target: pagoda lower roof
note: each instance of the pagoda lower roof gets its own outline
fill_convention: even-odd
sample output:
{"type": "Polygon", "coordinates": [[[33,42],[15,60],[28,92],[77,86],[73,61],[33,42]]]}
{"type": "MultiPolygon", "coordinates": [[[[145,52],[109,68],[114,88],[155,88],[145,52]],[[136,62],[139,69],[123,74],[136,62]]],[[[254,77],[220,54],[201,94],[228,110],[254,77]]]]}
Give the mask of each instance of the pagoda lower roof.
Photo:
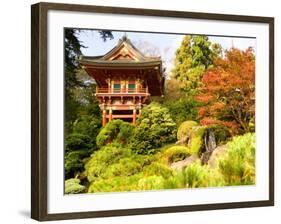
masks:
{"type": "Polygon", "coordinates": [[[116,60],[110,61],[106,60],[94,59],[83,58],[79,60],[82,65],[86,67],[104,68],[106,65],[106,68],[114,68],[118,69],[118,68],[122,69],[127,68],[138,68],[138,67],[142,69],[145,67],[150,67],[161,66],[161,60],[154,59],[154,60],[141,61],[127,60],[116,60]]]}

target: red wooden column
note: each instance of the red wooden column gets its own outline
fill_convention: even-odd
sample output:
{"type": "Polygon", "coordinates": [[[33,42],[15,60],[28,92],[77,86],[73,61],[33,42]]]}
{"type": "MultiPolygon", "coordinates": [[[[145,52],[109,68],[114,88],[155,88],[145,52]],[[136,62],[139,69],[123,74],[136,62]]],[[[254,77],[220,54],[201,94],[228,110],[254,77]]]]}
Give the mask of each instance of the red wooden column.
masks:
{"type": "Polygon", "coordinates": [[[109,111],[109,121],[113,120],[112,119],[112,108],[110,108],[109,111]]]}
{"type": "Polygon", "coordinates": [[[108,82],[108,93],[111,93],[111,79],[109,79],[108,82]]]}
{"type": "Polygon", "coordinates": [[[105,126],[106,124],[106,111],[104,108],[102,115],[102,126],[105,126]]]}
{"type": "Polygon", "coordinates": [[[136,123],[136,109],[134,107],[133,112],[133,125],[137,124],[136,123]]]}

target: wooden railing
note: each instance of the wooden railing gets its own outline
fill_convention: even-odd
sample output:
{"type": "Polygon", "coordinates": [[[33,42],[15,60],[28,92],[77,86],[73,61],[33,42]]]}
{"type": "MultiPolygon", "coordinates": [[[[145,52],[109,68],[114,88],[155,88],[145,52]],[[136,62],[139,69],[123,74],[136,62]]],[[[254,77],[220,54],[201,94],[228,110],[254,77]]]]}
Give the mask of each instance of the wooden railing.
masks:
{"type": "Polygon", "coordinates": [[[96,90],[96,94],[104,94],[108,93],[112,94],[116,93],[117,94],[132,94],[145,93],[149,93],[148,91],[148,87],[144,88],[101,88],[97,87],[96,90]]]}

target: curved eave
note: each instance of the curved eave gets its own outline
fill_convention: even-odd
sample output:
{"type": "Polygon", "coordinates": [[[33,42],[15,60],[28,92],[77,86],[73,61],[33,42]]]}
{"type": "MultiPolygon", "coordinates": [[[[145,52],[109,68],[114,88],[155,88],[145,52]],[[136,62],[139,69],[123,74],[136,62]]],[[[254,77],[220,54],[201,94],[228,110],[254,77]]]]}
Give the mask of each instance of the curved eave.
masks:
{"type": "Polygon", "coordinates": [[[83,66],[91,68],[98,68],[102,69],[107,68],[124,69],[137,68],[151,67],[160,66],[161,68],[161,61],[157,60],[158,61],[150,61],[138,62],[132,61],[134,62],[126,61],[109,61],[111,62],[105,61],[95,61],[81,60],[80,62],[83,66]]]}

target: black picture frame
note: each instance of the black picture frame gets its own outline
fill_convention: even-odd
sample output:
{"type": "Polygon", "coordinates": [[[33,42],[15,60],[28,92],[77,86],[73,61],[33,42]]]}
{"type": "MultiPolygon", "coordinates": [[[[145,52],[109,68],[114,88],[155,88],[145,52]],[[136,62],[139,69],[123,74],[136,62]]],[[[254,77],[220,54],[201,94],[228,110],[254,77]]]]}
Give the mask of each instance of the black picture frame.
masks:
{"type": "Polygon", "coordinates": [[[47,3],[39,3],[31,6],[31,78],[31,132],[32,136],[31,143],[31,212],[31,217],[39,221],[69,219],[133,215],[192,211],[221,209],[232,208],[270,206],[274,206],[274,18],[270,17],[244,16],[190,12],[132,8],[111,7],[67,4],[47,3]],[[74,12],[78,12],[118,14],[123,14],[147,16],[154,16],[172,18],[189,18],[209,20],[217,20],[247,22],[269,24],[269,76],[269,142],[269,199],[262,201],[256,201],[194,205],[145,208],[134,208],[122,210],[93,211],[83,212],[52,214],[48,214],[47,189],[47,156],[48,152],[47,141],[47,126],[48,122],[47,115],[48,104],[47,93],[48,90],[47,85],[47,42],[48,38],[47,31],[47,14],[49,10],[60,10],[74,12]]]}

